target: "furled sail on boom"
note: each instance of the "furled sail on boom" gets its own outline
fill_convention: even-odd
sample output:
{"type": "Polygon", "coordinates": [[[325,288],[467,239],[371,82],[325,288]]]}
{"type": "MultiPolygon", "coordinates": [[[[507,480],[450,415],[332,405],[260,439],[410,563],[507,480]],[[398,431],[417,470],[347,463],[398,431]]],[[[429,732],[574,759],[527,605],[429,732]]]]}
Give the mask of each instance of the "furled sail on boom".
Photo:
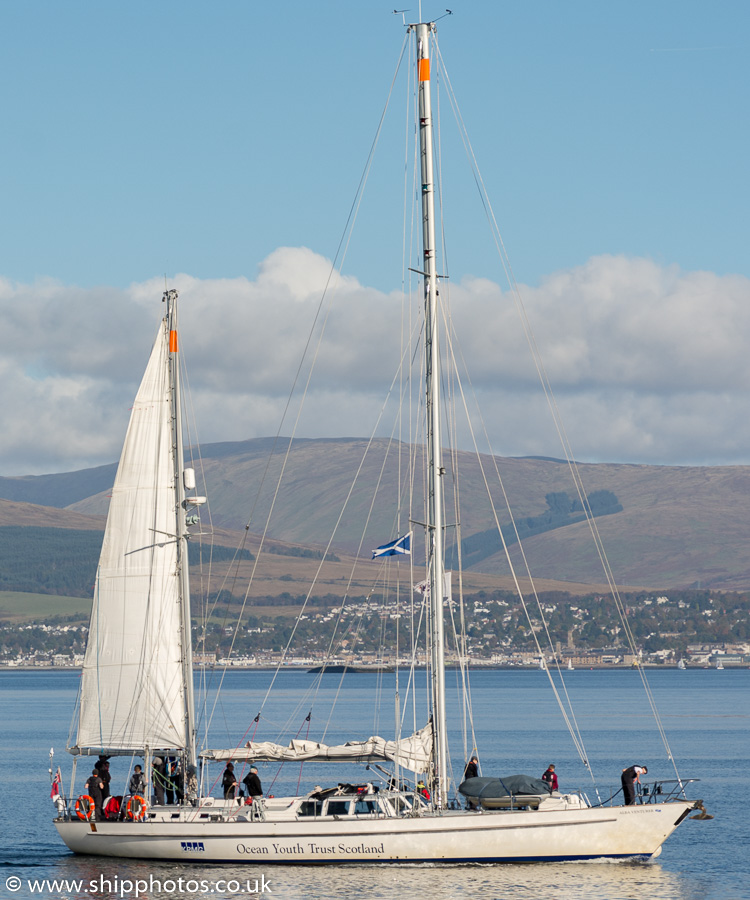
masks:
{"type": "Polygon", "coordinates": [[[329,746],[315,741],[295,739],[286,746],[271,742],[250,742],[244,747],[228,750],[206,750],[200,755],[204,758],[215,761],[316,761],[339,762],[394,762],[400,767],[419,773],[428,770],[432,751],[432,726],[428,725],[415,734],[399,740],[387,741],[380,737],[372,737],[364,741],[352,741],[336,746],[329,746]]]}

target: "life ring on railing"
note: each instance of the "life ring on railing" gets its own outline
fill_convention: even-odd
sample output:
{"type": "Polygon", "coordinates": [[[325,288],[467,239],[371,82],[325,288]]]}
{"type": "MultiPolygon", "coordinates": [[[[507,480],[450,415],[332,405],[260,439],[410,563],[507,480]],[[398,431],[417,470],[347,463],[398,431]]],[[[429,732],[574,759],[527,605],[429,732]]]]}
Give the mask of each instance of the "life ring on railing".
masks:
{"type": "Polygon", "coordinates": [[[127,800],[126,811],[128,818],[134,821],[140,821],[144,819],[147,808],[146,800],[141,795],[133,795],[127,800]]]}
{"type": "Polygon", "coordinates": [[[92,819],[95,808],[95,803],[93,798],[88,795],[80,795],[75,802],[75,811],[78,818],[84,821],[88,821],[92,819]]]}

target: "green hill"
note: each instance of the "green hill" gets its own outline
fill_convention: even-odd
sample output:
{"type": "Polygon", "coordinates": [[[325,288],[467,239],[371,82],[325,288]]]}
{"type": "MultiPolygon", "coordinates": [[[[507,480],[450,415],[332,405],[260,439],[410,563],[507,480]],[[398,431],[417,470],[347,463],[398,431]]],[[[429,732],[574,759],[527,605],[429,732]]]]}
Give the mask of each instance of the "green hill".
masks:
{"type": "Polygon", "coordinates": [[[0,591],[18,591],[41,594],[55,594],[78,597],[90,597],[93,590],[97,562],[103,536],[101,532],[72,529],[65,529],[30,526],[19,527],[1,526],[0,531],[0,591]]]}
{"type": "MultiPolygon", "coordinates": [[[[103,535],[101,531],[32,526],[0,526],[0,592],[24,592],[86,598],[92,595],[103,535]]],[[[248,549],[237,550],[217,544],[212,546],[188,544],[190,565],[226,562],[234,559],[250,560],[254,557],[248,549]]]]}
{"type": "Polygon", "coordinates": [[[92,601],[91,597],[85,598],[21,592],[0,591],[0,623],[19,623],[31,621],[44,621],[49,622],[63,619],[87,624],[90,616],[92,601]]]}

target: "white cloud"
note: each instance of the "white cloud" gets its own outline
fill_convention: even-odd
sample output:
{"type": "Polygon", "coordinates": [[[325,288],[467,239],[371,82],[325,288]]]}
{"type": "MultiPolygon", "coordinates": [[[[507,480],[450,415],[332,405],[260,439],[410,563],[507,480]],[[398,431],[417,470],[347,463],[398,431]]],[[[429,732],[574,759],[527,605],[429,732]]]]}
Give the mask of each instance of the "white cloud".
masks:
{"type": "MultiPolygon", "coordinates": [[[[577,268],[552,274],[539,287],[520,289],[576,455],[581,459],[665,463],[742,462],[750,456],[750,370],[750,279],[687,271],[641,259],[600,256],[577,268]]],[[[170,283],[181,292],[181,349],[188,365],[193,404],[202,442],[274,435],[314,321],[326,328],[321,344],[315,331],[310,347],[317,364],[297,433],[301,437],[369,435],[399,362],[401,337],[418,319],[402,324],[402,296],[398,291],[385,294],[363,286],[353,277],[333,276],[319,316],[317,307],[330,274],[330,262],[305,248],[280,248],[263,261],[256,278],[200,280],[181,274],[170,283]]],[[[0,452],[0,471],[5,475],[67,470],[116,459],[130,407],[160,316],[163,279],[154,279],[126,289],[83,289],[46,280],[23,286],[0,280],[0,368],[4,397],[0,452]]],[[[452,319],[483,413],[495,452],[561,456],[510,294],[486,279],[467,278],[450,288],[452,319]]],[[[295,401],[281,433],[291,432],[297,405],[295,401]]],[[[393,415],[386,413],[379,433],[391,433],[393,415]]],[[[298,391],[305,387],[308,365],[298,377],[298,391]]],[[[420,290],[417,286],[410,302],[418,309],[420,290]]],[[[461,442],[470,445],[464,428],[461,442]]]]}

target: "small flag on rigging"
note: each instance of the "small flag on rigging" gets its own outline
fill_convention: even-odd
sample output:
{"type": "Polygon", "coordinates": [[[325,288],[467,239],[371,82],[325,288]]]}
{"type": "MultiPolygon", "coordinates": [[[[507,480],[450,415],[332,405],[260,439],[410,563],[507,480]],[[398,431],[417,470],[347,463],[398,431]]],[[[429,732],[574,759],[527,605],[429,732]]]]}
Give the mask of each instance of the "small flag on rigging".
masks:
{"type": "Polygon", "coordinates": [[[51,789],[50,798],[54,800],[61,792],[62,780],[60,767],[58,767],[55,775],[52,782],[51,789]]]}
{"type": "Polygon", "coordinates": [[[412,532],[409,533],[377,548],[373,552],[372,559],[383,556],[410,555],[411,551],[410,547],[412,532]]]}

